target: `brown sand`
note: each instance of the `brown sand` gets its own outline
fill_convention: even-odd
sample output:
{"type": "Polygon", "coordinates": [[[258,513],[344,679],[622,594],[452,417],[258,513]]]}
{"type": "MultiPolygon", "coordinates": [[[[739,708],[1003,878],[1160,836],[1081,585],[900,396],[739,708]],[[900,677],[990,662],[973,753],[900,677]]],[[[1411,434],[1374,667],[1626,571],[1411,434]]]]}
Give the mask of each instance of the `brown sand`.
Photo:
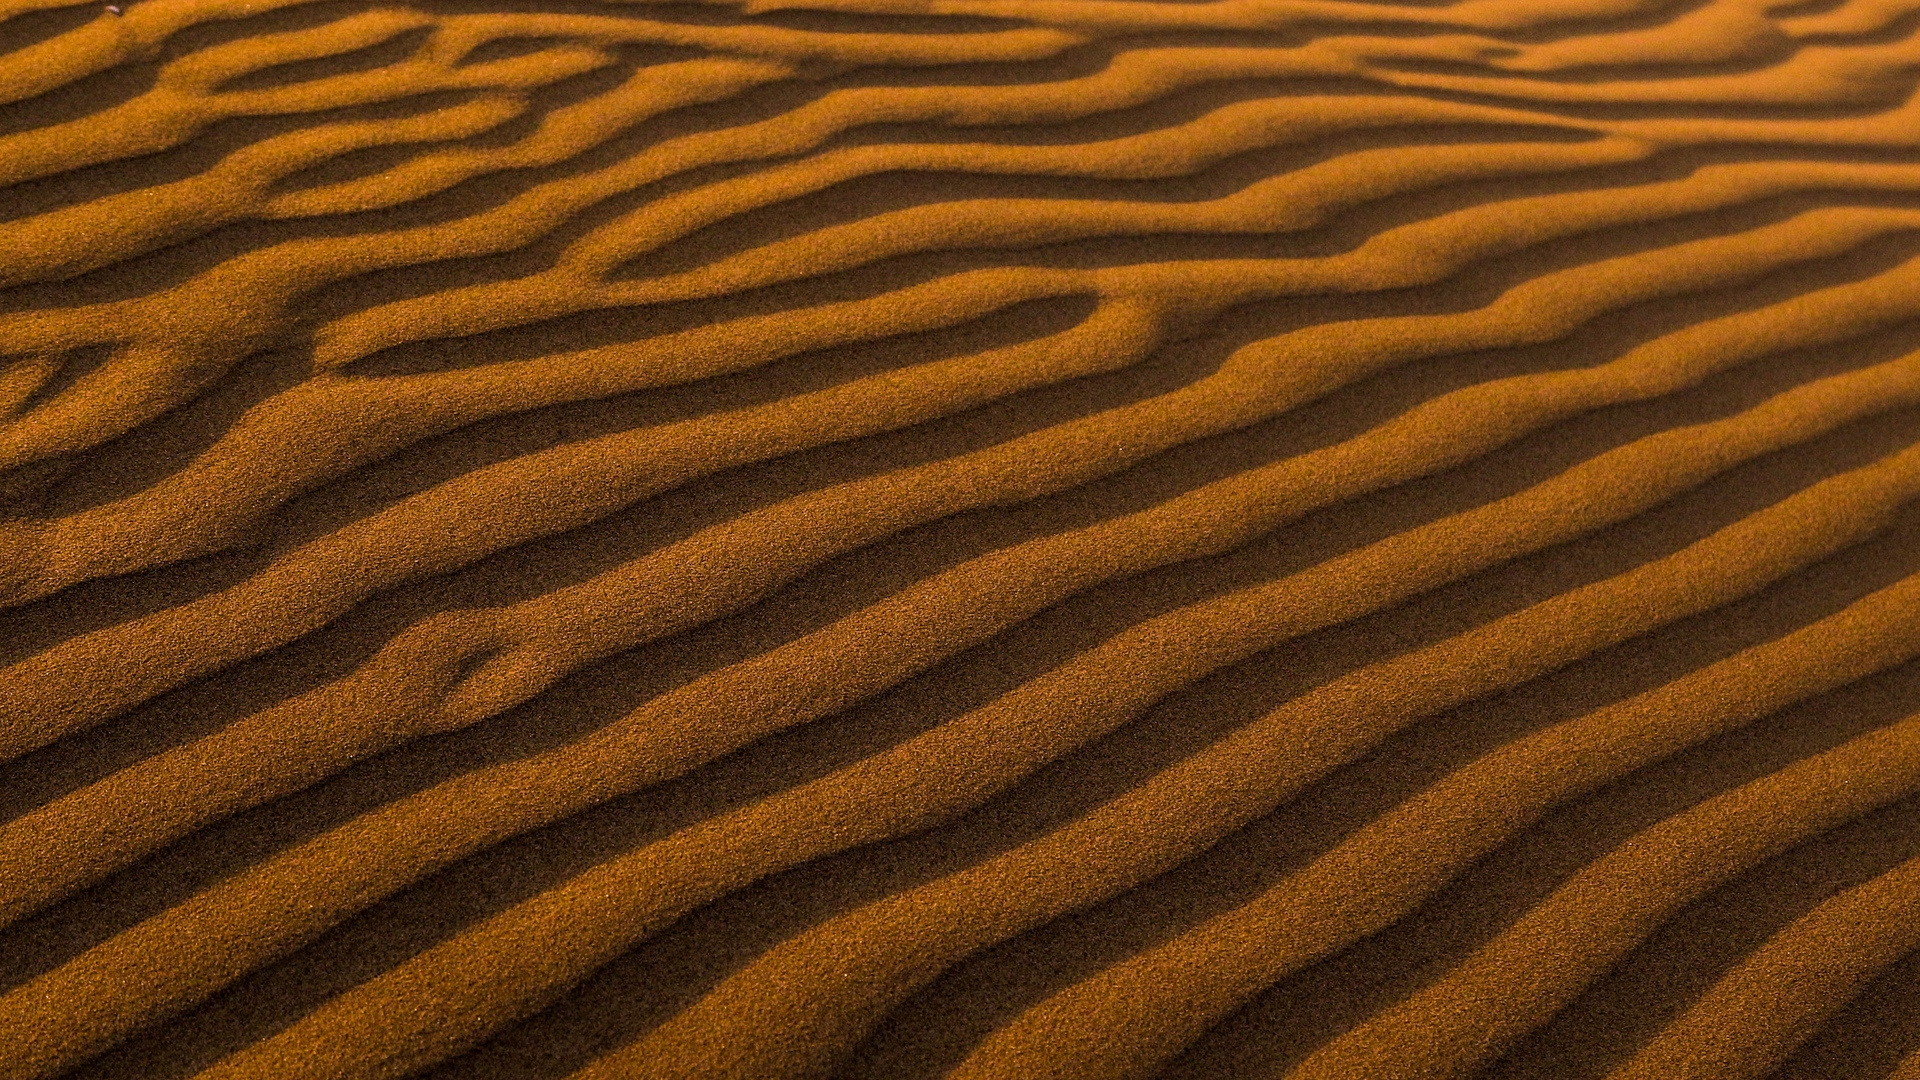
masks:
{"type": "Polygon", "coordinates": [[[635,1077],[1869,1078],[1920,1074],[1920,0],[688,0],[0,0],[0,1078],[635,1077]]]}

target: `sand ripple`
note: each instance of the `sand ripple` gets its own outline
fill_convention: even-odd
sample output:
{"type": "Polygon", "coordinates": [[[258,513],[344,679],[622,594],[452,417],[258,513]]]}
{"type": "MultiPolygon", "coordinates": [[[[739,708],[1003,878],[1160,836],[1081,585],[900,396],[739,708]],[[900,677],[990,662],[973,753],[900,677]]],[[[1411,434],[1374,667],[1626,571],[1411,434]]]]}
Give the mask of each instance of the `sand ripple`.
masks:
{"type": "Polygon", "coordinates": [[[1920,1],[1459,0],[772,0],[742,4],[510,0],[0,1],[0,1077],[796,1077],[1920,1077],[1920,1]]]}

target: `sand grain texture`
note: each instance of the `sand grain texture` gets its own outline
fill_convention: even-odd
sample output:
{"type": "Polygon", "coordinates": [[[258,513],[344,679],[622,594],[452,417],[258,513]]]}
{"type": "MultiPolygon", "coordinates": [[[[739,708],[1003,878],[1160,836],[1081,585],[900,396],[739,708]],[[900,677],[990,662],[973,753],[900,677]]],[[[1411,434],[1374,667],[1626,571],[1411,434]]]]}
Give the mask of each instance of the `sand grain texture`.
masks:
{"type": "Polygon", "coordinates": [[[1920,1078],[1920,3],[1913,0],[689,0],[0,0],[0,1080],[147,1078],[1400,1078],[1920,1078]]]}

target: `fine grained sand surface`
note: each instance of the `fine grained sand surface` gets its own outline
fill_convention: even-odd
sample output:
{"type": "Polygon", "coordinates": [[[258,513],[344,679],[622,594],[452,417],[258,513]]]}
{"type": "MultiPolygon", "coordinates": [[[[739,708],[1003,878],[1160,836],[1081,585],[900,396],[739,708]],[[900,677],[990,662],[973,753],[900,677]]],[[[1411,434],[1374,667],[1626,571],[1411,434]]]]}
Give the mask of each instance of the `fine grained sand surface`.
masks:
{"type": "Polygon", "coordinates": [[[0,0],[0,1078],[1119,1078],[1920,1078],[1920,0],[748,0],[132,0],[0,0]]]}

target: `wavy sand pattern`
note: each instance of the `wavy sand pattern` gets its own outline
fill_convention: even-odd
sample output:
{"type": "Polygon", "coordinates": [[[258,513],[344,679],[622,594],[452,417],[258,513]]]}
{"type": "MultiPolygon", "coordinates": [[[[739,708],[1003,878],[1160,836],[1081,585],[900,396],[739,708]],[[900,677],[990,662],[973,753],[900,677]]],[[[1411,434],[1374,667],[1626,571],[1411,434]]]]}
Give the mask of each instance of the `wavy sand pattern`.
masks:
{"type": "Polygon", "coordinates": [[[629,0],[0,0],[0,1078],[783,1077],[1920,1078],[1920,0],[752,0],[736,3],[629,0]]]}

